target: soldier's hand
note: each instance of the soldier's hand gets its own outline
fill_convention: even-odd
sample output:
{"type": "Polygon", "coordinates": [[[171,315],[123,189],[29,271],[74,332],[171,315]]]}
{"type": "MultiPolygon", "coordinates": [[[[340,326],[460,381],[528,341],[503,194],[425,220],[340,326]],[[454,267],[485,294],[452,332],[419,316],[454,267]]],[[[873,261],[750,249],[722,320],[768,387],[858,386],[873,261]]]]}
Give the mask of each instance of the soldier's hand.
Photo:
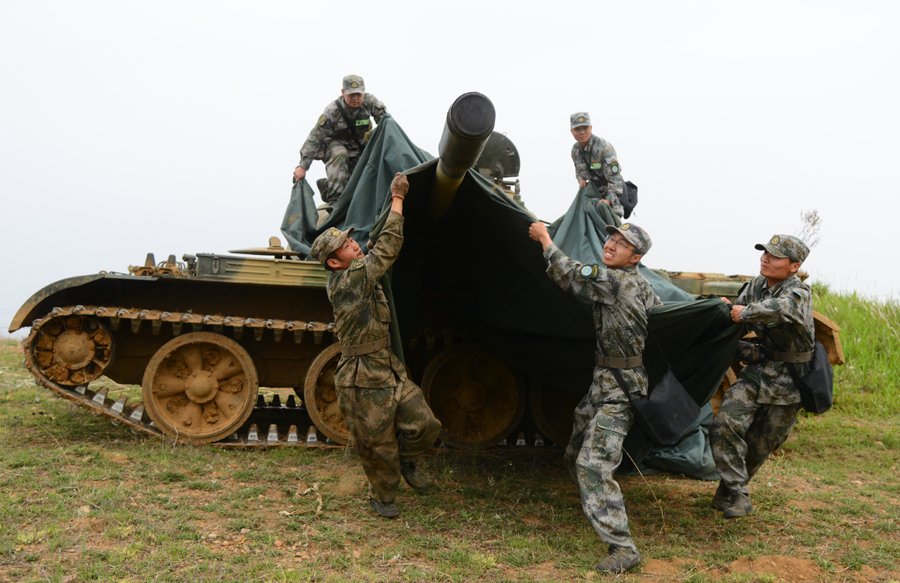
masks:
{"type": "Polygon", "coordinates": [[[551,241],[550,237],[545,225],[540,222],[534,222],[529,227],[529,237],[534,240],[542,243],[546,247],[551,241]]]}
{"type": "Polygon", "coordinates": [[[305,168],[300,167],[296,167],[293,173],[293,179],[295,183],[301,179],[305,178],[306,172],[305,168]]]}
{"type": "Polygon", "coordinates": [[[720,297],[720,298],[725,304],[730,305],[733,303],[727,298],[725,297],[720,297]]]}
{"type": "Polygon", "coordinates": [[[746,306],[740,305],[733,305],[730,312],[731,318],[735,323],[741,323],[741,314],[745,307],[746,306]]]}
{"type": "Polygon", "coordinates": [[[367,241],[367,247],[369,250],[373,249],[374,245],[374,244],[371,239],[367,241]]]}
{"type": "Polygon", "coordinates": [[[584,188],[586,185],[587,181],[583,179],[579,181],[579,187],[584,188]]]}
{"type": "Polygon", "coordinates": [[[604,199],[600,199],[598,202],[598,204],[603,203],[609,205],[611,204],[608,200],[604,199]]]}
{"type": "Polygon", "coordinates": [[[409,189],[409,183],[407,177],[400,172],[397,172],[391,184],[390,188],[392,197],[405,198],[406,195],[409,189]]]}

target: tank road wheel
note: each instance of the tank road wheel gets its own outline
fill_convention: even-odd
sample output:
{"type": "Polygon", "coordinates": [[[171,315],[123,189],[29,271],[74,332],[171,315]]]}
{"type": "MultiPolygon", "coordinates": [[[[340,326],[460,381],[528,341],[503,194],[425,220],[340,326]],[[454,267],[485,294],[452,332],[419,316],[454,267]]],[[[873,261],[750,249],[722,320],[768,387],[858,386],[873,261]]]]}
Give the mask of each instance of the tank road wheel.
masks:
{"type": "Polygon", "coordinates": [[[304,387],[304,400],[307,411],[315,426],[330,439],[345,446],[350,441],[350,431],[339,407],[335,388],[334,373],[341,354],[340,345],[335,343],[319,353],[308,369],[304,387]]]}
{"type": "Polygon", "coordinates": [[[146,411],[155,424],[167,435],[197,444],[213,442],[229,436],[243,424],[252,412],[258,394],[258,376],[250,355],[237,342],[221,335],[209,332],[196,332],[179,336],[163,345],[150,360],[143,378],[142,395],[146,411]]]}
{"type": "Polygon", "coordinates": [[[61,385],[70,386],[83,385],[98,378],[106,367],[112,362],[114,355],[114,345],[110,333],[99,321],[92,318],[74,315],[51,319],[41,327],[32,346],[32,354],[35,364],[42,374],[50,380],[61,385]]]}
{"type": "Polygon", "coordinates": [[[539,381],[535,380],[532,384],[530,390],[530,400],[533,418],[539,430],[549,439],[559,446],[566,447],[571,437],[574,413],[583,396],[576,393],[549,388],[539,381]]]}
{"type": "Polygon", "coordinates": [[[466,448],[493,446],[507,437],[520,421],[524,411],[525,396],[521,377],[480,345],[464,344],[450,347],[438,355],[426,368],[423,379],[422,388],[430,407],[443,426],[441,438],[445,443],[466,448]]]}

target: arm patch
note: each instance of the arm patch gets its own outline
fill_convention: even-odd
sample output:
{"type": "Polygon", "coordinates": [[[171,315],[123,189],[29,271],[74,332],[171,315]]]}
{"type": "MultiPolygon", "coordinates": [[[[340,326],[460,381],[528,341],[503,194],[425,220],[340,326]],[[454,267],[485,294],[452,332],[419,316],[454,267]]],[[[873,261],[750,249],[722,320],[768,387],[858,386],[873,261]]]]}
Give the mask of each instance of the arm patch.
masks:
{"type": "Polygon", "coordinates": [[[359,269],[365,266],[365,259],[363,258],[357,258],[352,261],[349,267],[349,270],[354,270],[359,269]]]}
{"type": "Polygon", "coordinates": [[[599,274],[599,269],[597,265],[584,265],[579,271],[580,275],[584,278],[594,278],[599,274]]]}

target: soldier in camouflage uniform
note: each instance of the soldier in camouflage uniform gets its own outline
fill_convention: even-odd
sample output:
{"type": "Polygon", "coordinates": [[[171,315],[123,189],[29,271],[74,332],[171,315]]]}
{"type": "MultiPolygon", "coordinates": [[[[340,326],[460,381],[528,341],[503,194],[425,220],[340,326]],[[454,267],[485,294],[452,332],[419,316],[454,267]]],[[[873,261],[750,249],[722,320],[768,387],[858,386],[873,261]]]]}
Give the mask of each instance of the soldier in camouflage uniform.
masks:
{"type": "Polygon", "coordinates": [[[370,117],[379,123],[387,113],[384,104],[373,95],[366,93],[363,78],[354,74],[343,78],[342,96],[327,106],[300,150],[301,159],[294,171],[294,182],[303,178],[314,160],[324,160],[327,179],[317,182],[323,202],[332,205],[339,199],[361,155],[368,133],[372,128],[370,117]]]}
{"type": "Polygon", "coordinates": [[[582,188],[591,180],[597,187],[602,196],[600,203],[608,204],[620,218],[625,214],[620,199],[624,192],[624,183],[615,150],[611,144],[601,137],[593,135],[590,117],[587,112],[577,112],[570,116],[571,132],[576,141],[571,150],[571,154],[575,167],[576,178],[582,188]]]}
{"type": "Polygon", "coordinates": [[[623,440],[635,421],[629,401],[610,368],[618,368],[634,400],[648,395],[648,380],[641,358],[647,333],[649,311],[662,303],[649,284],[638,271],[637,263],[650,248],[651,240],[644,230],[633,224],[626,223],[619,228],[607,226],[608,238],[604,246],[603,266],[582,264],[567,257],[552,242],[543,223],[532,223],[528,235],[542,243],[550,277],[565,290],[593,302],[593,320],[597,335],[597,363],[589,391],[576,408],[572,435],[565,455],[568,466],[578,484],[585,515],[602,540],[609,543],[609,552],[596,567],[600,572],[621,572],[637,566],[641,558],[630,535],[623,497],[613,474],[622,461],[623,440]],[[601,343],[607,353],[604,357],[601,343]]]}
{"type": "Polygon", "coordinates": [[[351,433],[351,443],[358,454],[369,482],[370,505],[382,516],[392,519],[400,514],[395,502],[401,475],[414,490],[425,491],[430,484],[415,465],[417,457],[433,446],[442,427],[428,406],[420,388],[409,379],[406,369],[390,348],[390,308],[379,280],[398,257],[402,243],[403,200],[409,187],[406,177],[397,173],[391,185],[392,202],[391,211],[378,241],[366,256],[350,235],[353,230],[328,229],[314,241],[310,254],[330,271],[327,282],[327,295],[334,308],[335,329],[342,351],[334,376],[340,409],[351,433]]]}
{"type": "Polygon", "coordinates": [[[762,250],[760,275],[744,288],[730,310],[733,321],[746,324],[747,330],[755,333],[767,358],[753,364],[745,353],[740,355],[747,365],[741,372],[740,378],[726,393],[710,432],[711,448],[721,480],[713,499],[713,508],[723,512],[724,518],[743,517],[753,512],[747,485],[771,453],[785,442],[796,424],[801,402],[786,362],[791,362],[800,376],[808,374],[815,342],[811,290],[795,275],[810,251],[805,243],[797,237],[786,235],[774,235],[767,244],[756,244],[756,249],[762,250]]]}

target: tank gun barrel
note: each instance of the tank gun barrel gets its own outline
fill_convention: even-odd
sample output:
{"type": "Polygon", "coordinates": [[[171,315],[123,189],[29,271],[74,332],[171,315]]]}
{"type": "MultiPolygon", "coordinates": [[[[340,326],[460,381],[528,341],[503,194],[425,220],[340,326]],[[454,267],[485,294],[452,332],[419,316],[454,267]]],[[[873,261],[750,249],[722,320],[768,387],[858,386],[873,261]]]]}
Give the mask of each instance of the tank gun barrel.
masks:
{"type": "Polygon", "coordinates": [[[437,165],[431,200],[431,213],[435,216],[441,216],[451,205],[467,170],[475,165],[492,133],[496,116],[493,104],[486,96],[477,92],[470,92],[462,95],[455,100],[448,111],[444,128],[438,150],[440,159],[437,165]]]}

